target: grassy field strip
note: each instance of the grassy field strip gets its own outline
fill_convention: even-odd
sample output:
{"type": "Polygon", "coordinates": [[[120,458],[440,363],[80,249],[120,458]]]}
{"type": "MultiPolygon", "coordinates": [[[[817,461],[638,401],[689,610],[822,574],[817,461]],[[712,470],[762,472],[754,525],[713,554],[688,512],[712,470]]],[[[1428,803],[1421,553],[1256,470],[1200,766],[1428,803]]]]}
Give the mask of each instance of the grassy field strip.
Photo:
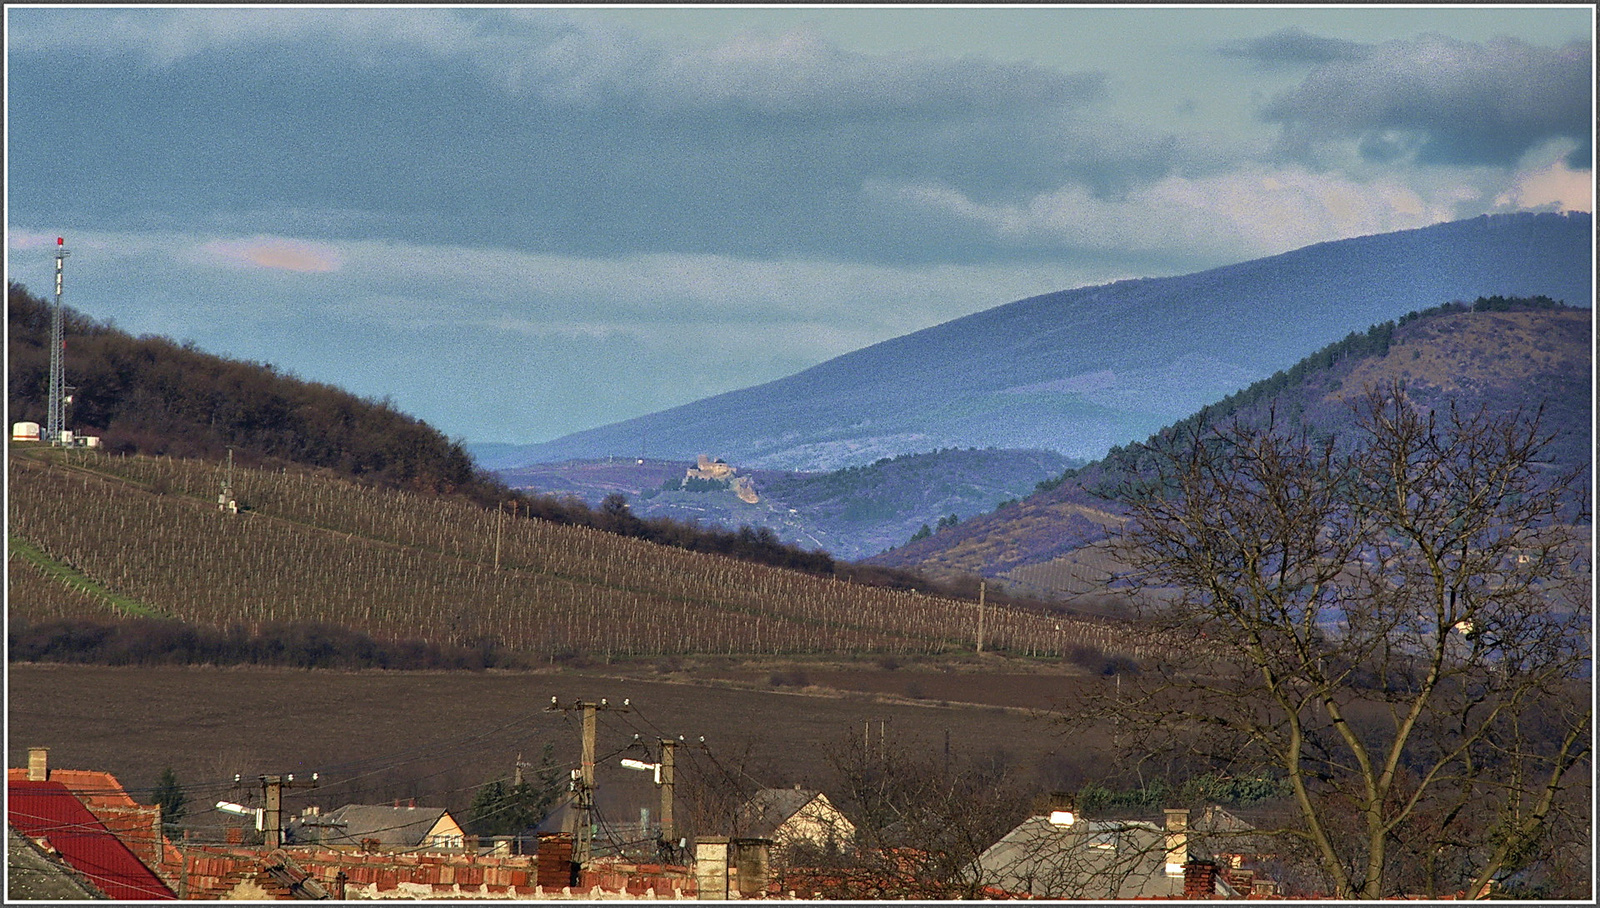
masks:
{"type": "Polygon", "coordinates": [[[35,566],[49,578],[78,591],[100,598],[111,608],[122,613],[146,617],[163,618],[167,616],[135,599],[111,591],[76,569],[53,558],[39,548],[20,536],[11,535],[7,537],[9,551],[35,566]]]}

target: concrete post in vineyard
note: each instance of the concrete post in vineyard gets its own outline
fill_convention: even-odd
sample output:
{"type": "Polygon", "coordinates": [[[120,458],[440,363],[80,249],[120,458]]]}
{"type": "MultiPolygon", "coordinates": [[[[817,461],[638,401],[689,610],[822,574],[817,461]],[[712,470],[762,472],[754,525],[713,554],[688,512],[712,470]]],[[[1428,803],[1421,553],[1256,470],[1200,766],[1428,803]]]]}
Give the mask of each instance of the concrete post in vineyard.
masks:
{"type": "Polygon", "coordinates": [[[984,618],[986,585],[984,581],[980,579],[980,597],[977,610],[976,652],[980,653],[983,651],[984,639],[984,618]]]}

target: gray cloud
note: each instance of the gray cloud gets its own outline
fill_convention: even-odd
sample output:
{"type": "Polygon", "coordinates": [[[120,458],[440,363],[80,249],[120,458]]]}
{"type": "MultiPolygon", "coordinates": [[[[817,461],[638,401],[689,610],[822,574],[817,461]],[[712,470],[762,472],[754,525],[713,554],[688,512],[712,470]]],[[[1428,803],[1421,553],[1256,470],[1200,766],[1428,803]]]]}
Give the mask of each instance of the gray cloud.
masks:
{"type": "Polygon", "coordinates": [[[1371,53],[1371,46],[1348,40],[1323,37],[1311,34],[1297,27],[1289,27],[1265,36],[1224,42],[1217,50],[1223,56],[1252,60],[1265,67],[1289,66],[1363,60],[1371,53]]]}
{"type": "Polygon", "coordinates": [[[130,45],[117,48],[75,11],[60,35],[27,30],[12,51],[23,58],[70,39],[94,49],[70,75],[24,64],[26,90],[13,92],[13,153],[25,166],[83,174],[67,188],[20,186],[12,210],[27,218],[73,206],[106,225],[224,226],[270,211],[286,217],[259,226],[288,232],[325,217],[406,241],[483,243],[562,253],[624,254],[646,250],[895,262],[976,260],[995,248],[971,223],[880,203],[868,186],[945,184],[980,202],[1019,202],[1069,183],[1111,196],[1168,173],[1180,149],[1117,123],[1095,106],[1107,96],[1105,75],[973,57],[856,54],[802,31],[694,46],[646,42],[631,32],[545,11],[420,11],[416,21],[389,12],[300,10],[271,14],[119,15],[130,45]]]}
{"type": "Polygon", "coordinates": [[[1354,140],[1361,155],[1371,162],[1413,161],[1420,164],[1514,166],[1525,153],[1552,140],[1566,139],[1580,146],[1568,159],[1569,167],[1590,168],[1593,80],[1589,42],[1558,48],[1537,47],[1515,39],[1499,39],[1476,45],[1434,35],[1387,43],[1359,60],[1339,60],[1317,67],[1299,86],[1272,99],[1260,113],[1265,120],[1283,126],[1281,149],[1292,156],[1312,156],[1324,143],[1354,140]]]}

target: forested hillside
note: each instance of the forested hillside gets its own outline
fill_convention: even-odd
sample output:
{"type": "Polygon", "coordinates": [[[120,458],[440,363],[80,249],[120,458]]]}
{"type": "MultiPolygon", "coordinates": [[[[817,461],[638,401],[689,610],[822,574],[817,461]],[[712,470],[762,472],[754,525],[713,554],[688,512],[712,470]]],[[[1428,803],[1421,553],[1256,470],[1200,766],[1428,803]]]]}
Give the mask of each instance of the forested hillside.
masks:
{"type": "Polygon", "coordinates": [[[972,574],[1007,579],[1020,591],[1053,598],[1093,598],[1116,566],[1098,543],[1122,522],[1118,490],[1150,465],[1146,446],[1191,430],[1203,421],[1216,425],[1235,418],[1259,422],[1271,411],[1281,426],[1322,437],[1346,435],[1352,424],[1351,402],[1371,387],[1400,383],[1415,403],[1439,411],[1453,405],[1471,411],[1481,407],[1499,415],[1537,413],[1551,438],[1545,449],[1554,469],[1578,469],[1592,458],[1592,310],[1565,306],[1547,298],[1496,297],[1436,306],[1353,334],[1153,435],[1148,443],[1117,446],[1102,460],[1063,474],[1023,501],[874,558],[869,563],[913,569],[933,577],[972,574]]]}
{"type": "MultiPolygon", "coordinates": [[[[228,360],[161,337],[135,337],[69,309],[66,313],[65,372],[74,391],[67,425],[83,434],[100,435],[108,451],[219,458],[231,447],[244,462],[304,464],[379,483],[433,491],[455,491],[475,482],[474,464],[465,450],[422,421],[398,412],[385,402],[364,400],[340,389],[278,373],[272,365],[228,360]]],[[[16,283],[8,285],[8,412],[10,420],[45,422],[49,359],[50,304],[16,283]]]]}

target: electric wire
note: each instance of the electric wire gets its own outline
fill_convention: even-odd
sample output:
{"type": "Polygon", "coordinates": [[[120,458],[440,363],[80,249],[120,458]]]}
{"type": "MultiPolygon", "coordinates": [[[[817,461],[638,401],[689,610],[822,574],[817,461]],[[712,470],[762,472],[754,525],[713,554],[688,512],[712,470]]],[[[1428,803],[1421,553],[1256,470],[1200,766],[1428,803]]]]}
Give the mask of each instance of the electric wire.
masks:
{"type": "MultiPolygon", "coordinates": [[[[364,771],[345,778],[320,779],[316,791],[323,793],[420,760],[434,760],[465,752],[473,745],[536,716],[544,710],[525,713],[497,725],[431,743],[392,752],[373,759],[351,760],[317,769],[317,775],[360,766],[364,771]]],[[[606,731],[621,738],[624,743],[595,758],[597,763],[607,762],[631,750],[643,745],[644,728],[630,717],[634,715],[659,737],[669,738],[645,713],[599,710],[598,715],[606,731]]],[[[112,799],[121,796],[137,803],[136,794],[154,795],[162,786],[128,788],[103,785],[56,793],[63,796],[112,799]]],[[[180,786],[183,795],[210,795],[247,788],[247,800],[253,800],[252,788],[241,779],[180,786]]],[[[226,829],[235,824],[205,822],[207,818],[224,814],[213,803],[202,803],[184,814],[187,820],[183,825],[189,829],[226,829]]],[[[614,845],[621,837],[610,818],[597,810],[594,816],[614,845]]],[[[734,774],[701,742],[707,760],[730,782],[737,783],[734,774]]],[[[482,788],[486,782],[433,793],[439,799],[482,788]]],[[[457,771],[460,767],[450,766],[408,781],[415,783],[457,771]]],[[[549,806],[546,817],[569,805],[574,797],[570,793],[549,806]]],[[[374,834],[414,825],[412,821],[366,831],[374,834]]],[[[313,797],[310,789],[284,791],[284,796],[313,797]]],[[[510,802],[483,816],[488,818],[515,807],[510,802]]],[[[563,711],[569,731],[575,725],[571,711],[563,711]]],[[[527,744],[543,736],[536,732],[519,739],[527,744]]],[[[618,847],[648,843],[649,839],[629,840],[618,847]]],[[[687,749],[693,763],[701,762],[693,748],[687,749]]],[[[741,770],[737,772],[759,785],[760,781],[741,770]]],[[[573,768],[571,762],[550,767],[573,768]]],[[[168,842],[169,847],[180,848],[189,846],[168,842]]],[[[503,776],[490,781],[505,782],[509,777],[503,776]]]]}

